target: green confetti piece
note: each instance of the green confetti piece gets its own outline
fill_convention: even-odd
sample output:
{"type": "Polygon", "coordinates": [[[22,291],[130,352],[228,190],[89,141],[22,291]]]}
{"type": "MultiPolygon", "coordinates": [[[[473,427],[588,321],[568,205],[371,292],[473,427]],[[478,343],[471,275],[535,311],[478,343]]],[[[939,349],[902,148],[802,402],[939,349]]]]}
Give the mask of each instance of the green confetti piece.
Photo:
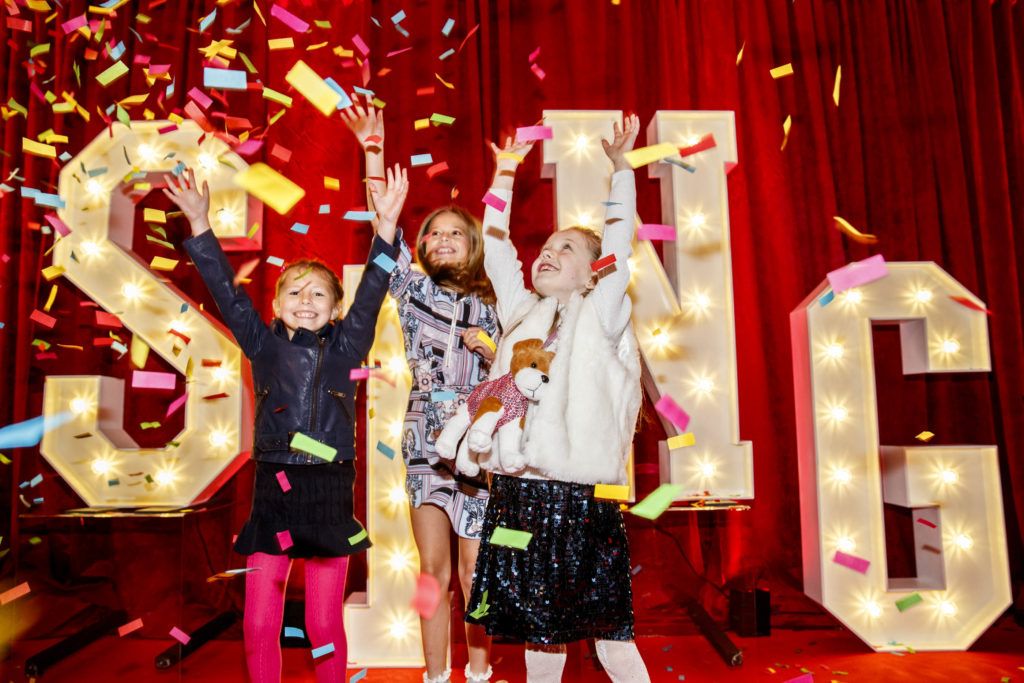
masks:
{"type": "Polygon", "coordinates": [[[348,538],[349,544],[353,546],[358,544],[368,537],[368,531],[364,528],[356,534],[348,538]]]}
{"type": "Polygon", "coordinates": [[[481,603],[476,609],[469,614],[469,616],[475,619],[480,619],[487,615],[489,611],[489,606],[487,602],[488,594],[488,590],[485,590],[482,596],[481,603]]]}
{"type": "Polygon", "coordinates": [[[901,613],[912,607],[924,601],[920,594],[916,592],[895,602],[897,608],[901,613]]]}
{"type": "Polygon", "coordinates": [[[300,432],[296,432],[290,443],[290,448],[305,452],[328,461],[334,461],[337,453],[337,450],[311,438],[300,432]]]}
{"type": "Polygon", "coordinates": [[[455,118],[450,116],[438,113],[433,113],[430,118],[430,122],[440,125],[449,125],[454,124],[455,118]]]}
{"type": "Polygon", "coordinates": [[[101,85],[105,87],[127,74],[130,69],[121,61],[119,60],[112,65],[97,76],[96,79],[101,85]]]}
{"type": "Polygon", "coordinates": [[[498,526],[494,531],[489,541],[492,545],[499,545],[522,550],[526,549],[532,537],[532,533],[524,531],[508,529],[498,526]]]}
{"type": "Polygon", "coordinates": [[[150,422],[141,422],[139,427],[143,430],[157,428],[161,427],[161,423],[158,421],[154,421],[150,422]]]}
{"type": "Polygon", "coordinates": [[[42,541],[41,537],[36,536],[29,539],[29,543],[32,545],[36,545],[40,544],[42,541]]]}
{"type": "Polygon", "coordinates": [[[683,486],[676,484],[663,484],[630,510],[632,514],[651,520],[653,520],[660,516],[684,490],[683,486]]]}

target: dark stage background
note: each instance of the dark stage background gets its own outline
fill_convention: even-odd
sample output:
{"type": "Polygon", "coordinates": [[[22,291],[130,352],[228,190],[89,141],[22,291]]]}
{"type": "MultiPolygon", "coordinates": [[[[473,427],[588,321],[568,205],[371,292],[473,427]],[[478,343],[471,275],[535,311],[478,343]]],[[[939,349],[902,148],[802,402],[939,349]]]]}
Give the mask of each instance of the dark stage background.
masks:
{"type": "MultiPolygon", "coordinates": [[[[1024,581],[1024,6],[1008,1],[738,0],[709,2],[567,0],[563,2],[479,1],[283,2],[283,5],[311,23],[315,18],[332,22],[299,37],[260,6],[270,25],[254,15],[251,3],[142,0],[119,9],[103,40],[124,41],[126,63],[141,55],[172,65],[175,94],[158,102],[166,81],[149,89],[139,67],[104,90],[93,78],[112,63],[96,43],[66,37],[59,24],[82,13],[87,4],[72,0],[49,12],[21,11],[0,45],[0,99],[29,107],[2,122],[4,179],[48,191],[57,183],[58,164],[21,154],[21,136],[34,137],[48,128],[69,136],[72,155],[105,128],[97,109],[142,92],[152,93],[145,105],[131,108],[135,118],[148,106],[159,118],[182,107],[191,86],[203,86],[200,48],[225,37],[253,60],[262,82],[288,93],[283,76],[298,57],[345,86],[363,85],[361,68],[331,53],[358,32],[370,47],[368,84],[386,104],[388,159],[407,162],[411,153],[430,152],[435,161],[447,161],[452,171],[429,181],[422,167],[411,171],[413,184],[403,223],[412,229],[431,208],[457,198],[476,212],[491,172],[488,141],[538,121],[544,109],[621,109],[639,114],[644,127],[657,110],[735,110],[740,166],[729,175],[742,438],[754,441],[756,497],[749,512],[667,513],[656,524],[629,518],[640,634],[683,628],[678,601],[695,594],[720,615],[725,607],[719,589],[727,585],[771,587],[791,624],[830,621],[800,598],[799,510],[788,314],[831,269],[881,252],[890,261],[935,261],[984,300],[994,314],[990,318],[993,373],[961,376],[902,377],[897,334],[884,328],[875,334],[882,442],[914,445],[914,434],[928,428],[937,434],[932,444],[998,444],[1006,519],[1016,596],[1024,581]],[[71,91],[93,116],[87,124],[77,115],[54,116],[40,93],[71,91]],[[858,246],[834,229],[831,216],[839,215],[880,238],[877,246],[858,246]],[[456,117],[454,125],[413,131],[413,121],[436,112],[456,117]],[[294,35],[296,49],[270,54],[266,40],[294,35]],[[842,65],[841,105],[831,102],[835,67],[842,65]],[[769,68],[792,62],[795,75],[774,81],[769,68]],[[51,52],[29,62],[29,47],[51,41],[51,52]],[[390,17],[403,8],[406,40],[392,26],[390,17]],[[196,27],[215,6],[219,16],[203,35],[196,27]],[[781,151],[783,119],[792,115],[792,133],[781,151]],[[527,57],[539,47],[540,81],[527,57]],[[450,38],[440,29],[448,17],[456,19],[450,38]],[[252,19],[238,36],[224,32],[252,19]],[[308,53],[304,47],[327,41],[329,46],[308,53]]],[[[206,585],[205,577],[244,561],[229,551],[230,538],[248,512],[251,469],[247,467],[214,499],[225,507],[189,522],[33,526],[19,517],[18,484],[42,472],[40,510],[51,513],[82,504],[31,448],[7,453],[14,461],[0,470],[7,508],[0,532],[13,552],[0,560],[0,579],[33,579],[59,606],[36,615],[43,633],[87,601],[125,606],[134,616],[147,616],[147,631],[161,638],[184,612],[196,616],[239,603],[241,583],[206,585]],[[145,570],[126,570],[128,558],[153,558],[145,570]]],[[[15,191],[0,198],[0,423],[7,424],[39,415],[46,374],[127,374],[130,360],[93,347],[90,310],[78,306],[86,297],[64,282],[53,309],[60,322],[52,332],[29,322],[32,309],[42,306],[50,289],[39,273],[53,239],[38,229],[43,212],[15,191]],[[54,349],[57,358],[37,360],[33,339],[84,345],[84,350],[54,349]]],[[[337,115],[327,119],[297,95],[293,107],[270,128],[266,121],[280,109],[256,92],[228,93],[211,110],[249,121],[214,119],[293,151],[289,163],[268,162],[307,189],[306,198],[286,218],[267,210],[264,252],[288,259],[316,255],[339,267],[364,260],[370,237],[369,227],[340,221],[340,214],[363,203],[359,151],[337,115]],[[341,193],[323,190],[322,175],[341,178],[341,193]],[[295,220],[312,225],[305,237],[288,229],[295,220]],[[331,202],[331,216],[317,215],[319,203],[331,202]]],[[[528,159],[518,178],[513,220],[523,261],[531,260],[552,228],[552,186],[540,177],[537,151],[528,159]]],[[[657,487],[657,439],[665,437],[654,419],[644,422],[637,441],[639,495],[657,487]]],[[[137,424],[165,406],[134,397],[127,410],[128,429],[142,445],[165,443],[182,423],[142,432],[137,424]]],[[[646,222],[661,222],[657,185],[638,172],[639,212],[646,222]]],[[[889,538],[893,571],[907,571],[913,556],[899,549],[908,533],[895,515],[889,538]]],[[[261,265],[249,290],[270,318],[273,273],[261,265]]],[[[177,269],[174,282],[195,299],[211,305],[191,267],[177,269]]],[[[167,227],[177,245],[188,230],[182,219],[167,227]]],[[[136,237],[141,256],[168,255],[136,237]]],[[[147,370],[168,369],[152,355],[147,370]]],[[[358,589],[362,576],[358,567],[350,583],[358,589]]],[[[235,266],[254,255],[236,252],[235,266]]]]}

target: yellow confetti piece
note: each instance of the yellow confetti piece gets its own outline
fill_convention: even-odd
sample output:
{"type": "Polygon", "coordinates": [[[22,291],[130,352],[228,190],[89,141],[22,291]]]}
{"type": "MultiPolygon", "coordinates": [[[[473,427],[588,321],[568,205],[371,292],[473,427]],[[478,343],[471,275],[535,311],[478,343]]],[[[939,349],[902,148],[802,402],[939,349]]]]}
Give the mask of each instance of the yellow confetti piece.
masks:
{"type": "Polygon", "coordinates": [[[36,45],[30,49],[30,57],[34,59],[38,56],[50,53],[51,46],[50,43],[44,43],[36,45]]]}
{"type": "Polygon", "coordinates": [[[148,182],[140,182],[133,185],[133,190],[137,192],[149,192],[152,188],[152,184],[148,182]]]}
{"type": "Polygon", "coordinates": [[[427,117],[422,119],[418,119],[414,121],[414,130],[419,131],[428,128],[430,125],[430,121],[427,117]]]}
{"type": "Polygon", "coordinates": [[[833,93],[832,95],[835,106],[838,107],[839,105],[840,93],[841,71],[841,65],[837,66],[834,83],[833,93]]]}
{"type": "Polygon", "coordinates": [[[771,69],[770,73],[773,79],[777,79],[792,75],[794,71],[791,62],[771,69]]]}
{"type": "Polygon", "coordinates": [[[873,235],[862,233],[847,221],[841,217],[833,215],[833,219],[838,229],[855,241],[862,244],[873,244],[878,242],[878,238],[873,235]]]}
{"type": "Polygon", "coordinates": [[[325,189],[334,190],[340,190],[340,181],[339,179],[327,176],[324,176],[324,185],[325,189]]]}
{"type": "Polygon", "coordinates": [[[476,335],[477,339],[490,349],[492,353],[496,351],[496,344],[490,336],[484,331],[480,330],[476,335]]]}
{"type": "Polygon", "coordinates": [[[164,211],[158,209],[146,208],[144,210],[144,221],[149,222],[162,224],[166,224],[166,215],[164,211]]]}
{"type": "Polygon", "coordinates": [[[594,497],[609,500],[628,500],[630,488],[628,485],[619,485],[597,484],[594,491],[594,497]]]}
{"type": "Polygon", "coordinates": [[[271,51],[289,49],[294,48],[294,42],[292,37],[272,39],[268,41],[268,49],[271,51]]]}
{"type": "Polygon", "coordinates": [[[915,436],[917,440],[927,443],[933,438],[934,438],[935,434],[929,431],[925,430],[915,436]]]}
{"type": "Polygon", "coordinates": [[[40,12],[46,12],[50,11],[51,7],[48,2],[45,2],[45,0],[30,0],[27,2],[27,6],[31,11],[40,12]]]}
{"type": "Polygon", "coordinates": [[[264,98],[281,104],[287,107],[291,107],[294,98],[265,86],[263,88],[262,94],[264,98]]]}
{"type": "Polygon", "coordinates": [[[127,74],[130,68],[119,60],[112,65],[95,78],[101,85],[105,87],[127,74]]]}
{"type": "Polygon", "coordinates": [[[45,312],[49,312],[55,300],[58,289],[58,285],[52,285],[48,298],[45,304],[43,309],[45,312]]]}
{"type": "Polygon", "coordinates": [[[455,85],[451,83],[444,80],[439,74],[435,73],[435,76],[439,82],[449,89],[455,90],[455,85]]]}
{"type": "Polygon", "coordinates": [[[293,182],[262,162],[257,162],[234,176],[235,183],[262,201],[280,214],[285,214],[305,195],[305,191],[293,182]]]}
{"type": "Polygon", "coordinates": [[[302,60],[298,60],[284,79],[297,90],[325,116],[330,115],[336,108],[342,96],[329,86],[306,64],[302,60]]]}
{"type": "Polygon", "coordinates": [[[57,134],[51,129],[38,135],[37,137],[39,141],[47,144],[58,143],[68,143],[68,136],[57,134]]]}
{"type": "Polygon", "coordinates": [[[56,265],[51,265],[41,270],[42,274],[47,281],[51,281],[66,272],[64,266],[56,265]]]}
{"type": "Polygon", "coordinates": [[[497,156],[497,160],[508,159],[514,160],[518,163],[523,163],[525,156],[511,152],[500,152],[497,156]]]}
{"type": "Polygon", "coordinates": [[[245,53],[238,53],[241,59],[248,72],[252,74],[257,74],[257,69],[245,53]]]}
{"type": "Polygon", "coordinates": [[[674,145],[670,143],[658,143],[660,144],[639,148],[625,153],[624,158],[634,169],[644,166],[675,154],[678,152],[678,148],[674,145]]]}
{"type": "Polygon", "coordinates": [[[124,107],[128,107],[143,104],[149,96],[147,92],[146,94],[131,95],[119,101],[118,104],[124,107]]]}
{"type": "Polygon", "coordinates": [[[165,258],[166,257],[157,256],[153,258],[150,264],[151,269],[159,271],[173,271],[178,264],[178,260],[165,258]]]}
{"type": "Polygon", "coordinates": [[[792,124],[792,118],[788,114],[783,124],[784,137],[780,147],[780,151],[784,150],[787,144],[792,124]]]}
{"type": "Polygon", "coordinates": [[[674,436],[669,438],[667,441],[668,448],[671,450],[695,445],[695,436],[691,433],[685,433],[683,434],[674,436]]]}
{"type": "Polygon", "coordinates": [[[149,355],[150,347],[143,341],[139,335],[135,334],[132,338],[130,348],[130,356],[131,362],[136,368],[141,369],[145,367],[149,355]]]}
{"type": "Polygon", "coordinates": [[[336,46],[332,51],[336,55],[341,58],[350,58],[354,56],[354,51],[346,49],[340,46],[336,46]]]}
{"type": "Polygon", "coordinates": [[[50,145],[37,142],[28,138],[22,137],[22,150],[26,153],[34,156],[53,159],[56,158],[56,148],[50,145]]]}

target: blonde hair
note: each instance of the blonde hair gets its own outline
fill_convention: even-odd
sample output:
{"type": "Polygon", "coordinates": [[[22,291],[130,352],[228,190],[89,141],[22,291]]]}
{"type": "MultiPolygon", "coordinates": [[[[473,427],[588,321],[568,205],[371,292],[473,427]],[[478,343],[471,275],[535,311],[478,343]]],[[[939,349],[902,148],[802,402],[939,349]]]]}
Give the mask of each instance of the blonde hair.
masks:
{"type": "Polygon", "coordinates": [[[491,284],[485,273],[483,263],[484,259],[483,240],[480,220],[466,209],[455,204],[436,209],[426,216],[417,235],[416,260],[430,278],[439,285],[463,294],[475,294],[486,303],[494,304],[495,297],[491,284]],[[436,266],[430,263],[426,256],[425,238],[436,218],[446,213],[451,214],[461,221],[465,227],[469,245],[466,262],[458,267],[436,266]]]}
{"type": "Polygon", "coordinates": [[[591,263],[600,258],[602,249],[602,239],[601,235],[591,228],[580,226],[571,226],[562,230],[575,232],[583,237],[587,246],[591,253],[591,263]]]}

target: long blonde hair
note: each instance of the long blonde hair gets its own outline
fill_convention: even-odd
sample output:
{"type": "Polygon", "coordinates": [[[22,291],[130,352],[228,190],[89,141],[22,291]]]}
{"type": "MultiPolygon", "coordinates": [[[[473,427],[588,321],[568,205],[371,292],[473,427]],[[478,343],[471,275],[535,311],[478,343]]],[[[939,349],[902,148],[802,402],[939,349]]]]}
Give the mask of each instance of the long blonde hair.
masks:
{"type": "Polygon", "coordinates": [[[416,260],[432,280],[439,285],[453,290],[461,294],[475,294],[486,303],[491,304],[495,303],[495,296],[490,282],[486,275],[483,264],[484,260],[483,240],[480,220],[466,209],[455,204],[434,209],[424,220],[417,235],[416,260]],[[437,266],[430,263],[426,256],[425,237],[431,228],[433,221],[439,216],[447,213],[452,214],[464,224],[469,244],[466,263],[459,267],[437,266]]]}

